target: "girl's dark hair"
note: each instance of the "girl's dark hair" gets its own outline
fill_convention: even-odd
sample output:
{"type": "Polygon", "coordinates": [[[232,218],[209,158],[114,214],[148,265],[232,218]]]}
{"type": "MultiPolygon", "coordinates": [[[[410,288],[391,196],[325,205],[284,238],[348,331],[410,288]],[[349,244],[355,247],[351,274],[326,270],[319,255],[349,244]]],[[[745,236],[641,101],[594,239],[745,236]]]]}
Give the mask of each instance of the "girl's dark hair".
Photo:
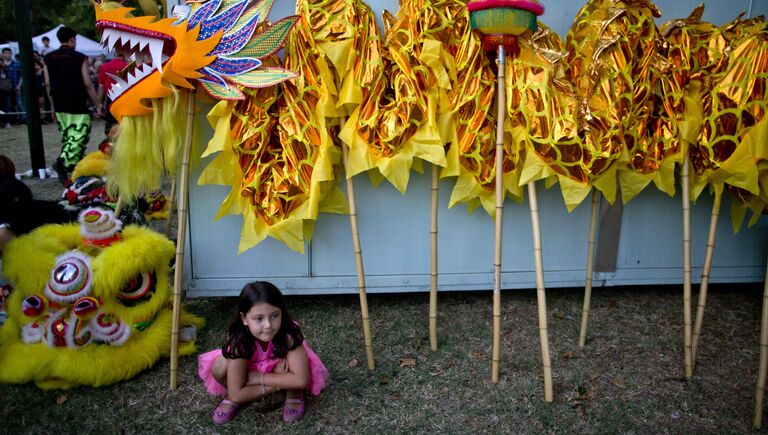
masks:
{"type": "Polygon", "coordinates": [[[223,356],[228,359],[250,359],[255,351],[256,341],[241,318],[241,314],[245,315],[253,306],[259,303],[267,303],[280,309],[282,314],[280,328],[272,341],[274,357],[283,358],[291,351],[303,343],[303,335],[300,329],[291,317],[287,309],[285,300],[279,289],[271,283],[264,281],[257,281],[245,285],[238,299],[233,317],[230,323],[227,339],[222,349],[223,356]]]}

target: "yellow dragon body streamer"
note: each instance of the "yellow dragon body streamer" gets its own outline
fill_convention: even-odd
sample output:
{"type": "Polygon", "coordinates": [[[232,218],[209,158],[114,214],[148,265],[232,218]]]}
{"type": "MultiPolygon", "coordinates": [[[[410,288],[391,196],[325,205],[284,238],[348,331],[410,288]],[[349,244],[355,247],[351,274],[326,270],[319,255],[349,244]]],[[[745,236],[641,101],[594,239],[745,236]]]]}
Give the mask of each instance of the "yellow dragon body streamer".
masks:
{"type": "Polygon", "coordinates": [[[578,114],[579,102],[576,91],[566,78],[567,66],[561,40],[559,36],[539,23],[540,28],[535,34],[520,43],[520,54],[509,61],[507,68],[508,97],[507,110],[512,123],[513,137],[523,142],[526,150],[526,158],[520,181],[521,185],[538,179],[558,180],[568,210],[575,208],[591,190],[590,176],[583,166],[583,146],[578,114]]]}
{"type": "MultiPolygon", "coordinates": [[[[742,23],[738,22],[726,28],[723,33],[729,45],[726,58],[728,63],[721,63],[722,69],[713,74],[711,90],[704,95],[704,120],[697,144],[691,147],[691,160],[693,167],[693,190],[697,196],[708,182],[713,187],[715,196],[722,195],[725,185],[730,186],[755,214],[750,224],[754,224],[768,203],[768,120],[768,95],[765,90],[768,85],[768,24],[762,19],[754,19],[742,23]]],[[[735,228],[739,228],[745,209],[737,207],[731,210],[735,228]]]]}
{"type": "Polygon", "coordinates": [[[579,113],[583,139],[582,164],[592,183],[612,203],[616,197],[616,170],[629,161],[626,134],[634,138],[632,116],[648,96],[648,89],[641,89],[642,83],[636,83],[633,75],[639,62],[640,69],[646,67],[646,50],[655,48],[642,45],[649,39],[647,28],[653,24],[653,17],[661,15],[655,6],[646,0],[619,1],[605,0],[592,0],[581,9],[566,37],[567,61],[569,68],[568,78],[575,88],[580,102],[579,113]],[[634,101],[636,96],[640,97],[640,101],[634,101]]]}
{"type": "Polygon", "coordinates": [[[383,45],[379,43],[372,14],[368,9],[362,15],[363,31],[369,35],[363,46],[368,57],[361,58],[361,66],[369,72],[363,88],[364,95],[358,110],[352,112],[340,136],[350,147],[349,176],[375,168],[402,193],[406,190],[411,168],[417,158],[445,167],[445,130],[441,132],[440,123],[447,115],[446,97],[451,79],[455,77],[455,68],[446,50],[446,44],[457,9],[451,5],[457,3],[450,1],[418,1],[402,1],[396,18],[392,18],[383,45]],[[374,58],[380,53],[384,56],[382,60],[374,58]]]}
{"type": "MultiPolygon", "coordinates": [[[[454,64],[459,65],[457,76],[448,96],[448,100],[451,116],[449,134],[450,144],[447,153],[447,166],[441,175],[458,177],[449,202],[449,206],[465,202],[471,210],[480,205],[492,217],[495,213],[495,193],[496,113],[494,109],[496,97],[496,81],[494,69],[485,54],[482,42],[476,33],[472,32],[469,13],[461,2],[455,2],[454,7],[458,8],[448,51],[454,58],[454,64]]],[[[523,193],[518,184],[521,167],[521,160],[517,148],[506,133],[505,150],[502,168],[504,191],[518,201],[522,201],[523,193]]]]}

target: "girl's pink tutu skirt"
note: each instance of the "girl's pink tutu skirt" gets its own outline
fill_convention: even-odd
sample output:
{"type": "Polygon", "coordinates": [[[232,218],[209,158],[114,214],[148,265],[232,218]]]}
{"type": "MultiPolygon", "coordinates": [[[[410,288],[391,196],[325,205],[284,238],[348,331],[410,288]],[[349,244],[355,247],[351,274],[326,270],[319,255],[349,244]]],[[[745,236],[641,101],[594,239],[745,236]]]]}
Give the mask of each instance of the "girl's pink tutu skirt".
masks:
{"type": "MultiPolygon", "coordinates": [[[[225,396],[227,392],[226,386],[219,383],[213,376],[211,370],[215,359],[222,354],[221,349],[216,349],[199,355],[198,360],[198,373],[208,391],[212,394],[221,396],[225,396]]],[[[307,389],[311,395],[318,396],[324,388],[329,374],[327,369],[320,359],[308,345],[304,340],[303,345],[308,358],[310,377],[309,385],[307,389]]],[[[268,373],[272,372],[279,361],[277,358],[270,358],[265,355],[267,352],[262,352],[257,349],[248,370],[268,373]]],[[[267,353],[271,355],[271,342],[267,353]]]]}

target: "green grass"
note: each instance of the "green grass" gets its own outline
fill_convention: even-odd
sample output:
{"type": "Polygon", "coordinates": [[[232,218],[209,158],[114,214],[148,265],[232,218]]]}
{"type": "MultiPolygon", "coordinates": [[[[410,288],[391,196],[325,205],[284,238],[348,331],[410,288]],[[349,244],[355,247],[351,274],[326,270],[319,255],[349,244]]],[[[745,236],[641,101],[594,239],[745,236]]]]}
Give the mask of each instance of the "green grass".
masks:
{"type": "MultiPolygon", "coordinates": [[[[716,286],[710,292],[695,378],[684,380],[681,289],[676,287],[595,289],[588,342],[584,352],[577,349],[582,293],[580,289],[552,289],[548,291],[550,341],[554,379],[554,403],[544,403],[535,291],[516,291],[503,293],[501,370],[499,384],[491,384],[491,292],[451,293],[439,295],[439,350],[431,352],[428,337],[428,295],[369,295],[376,369],[367,370],[357,296],[288,297],[293,316],[300,320],[306,337],[332,373],[329,385],[320,397],[310,399],[304,419],[292,426],[281,422],[281,397],[274,397],[247,407],[227,426],[213,426],[210,415],[218,400],[207,394],[198,378],[195,357],[183,357],[180,362],[179,389],[169,391],[169,361],[163,360],[134,379],[103,388],[79,388],[63,391],[42,391],[32,385],[0,385],[0,415],[3,433],[482,433],[750,433],[758,353],[758,339],[761,290],[757,285],[732,290],[716,286]],[[415,367],[400,362],[411,357],[416,359],[415,367]]],[[[185,300],[187,309],[206,318],[207,326],[198,334],[200,351],[221,345],[231,309],[232,298],[185,300]]]]}

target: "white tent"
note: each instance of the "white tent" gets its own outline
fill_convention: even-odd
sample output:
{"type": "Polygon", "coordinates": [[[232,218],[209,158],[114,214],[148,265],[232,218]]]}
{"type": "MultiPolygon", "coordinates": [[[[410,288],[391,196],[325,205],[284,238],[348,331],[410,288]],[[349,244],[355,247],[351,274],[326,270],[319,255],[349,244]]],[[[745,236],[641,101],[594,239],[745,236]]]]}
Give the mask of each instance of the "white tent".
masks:
{"type": "Polygon", "coordinates": [[[18,43],[14,41],[9,41],[9,42],[1,44],[0,45],[0,50],[7,48],[10,48],[14,56],[19,50],[18,43]]]}
{"type": "MultiPolygon", "coordinates": [[[[105,55],[109,55],[109,51],[101,47],[99,43],[79,34],[76,37],[76,50],[88,56],[96,56],[101,54],[105,55]]],[[[39,51],[43,48],[42,37],[47,36],[50,41],[49,46],[52,50],[60,47],[60,43],[56,35],[57,31],[64,26],[61,24],[46,32],[32,38],[33,46],[35,50],[39,51]]]]}

